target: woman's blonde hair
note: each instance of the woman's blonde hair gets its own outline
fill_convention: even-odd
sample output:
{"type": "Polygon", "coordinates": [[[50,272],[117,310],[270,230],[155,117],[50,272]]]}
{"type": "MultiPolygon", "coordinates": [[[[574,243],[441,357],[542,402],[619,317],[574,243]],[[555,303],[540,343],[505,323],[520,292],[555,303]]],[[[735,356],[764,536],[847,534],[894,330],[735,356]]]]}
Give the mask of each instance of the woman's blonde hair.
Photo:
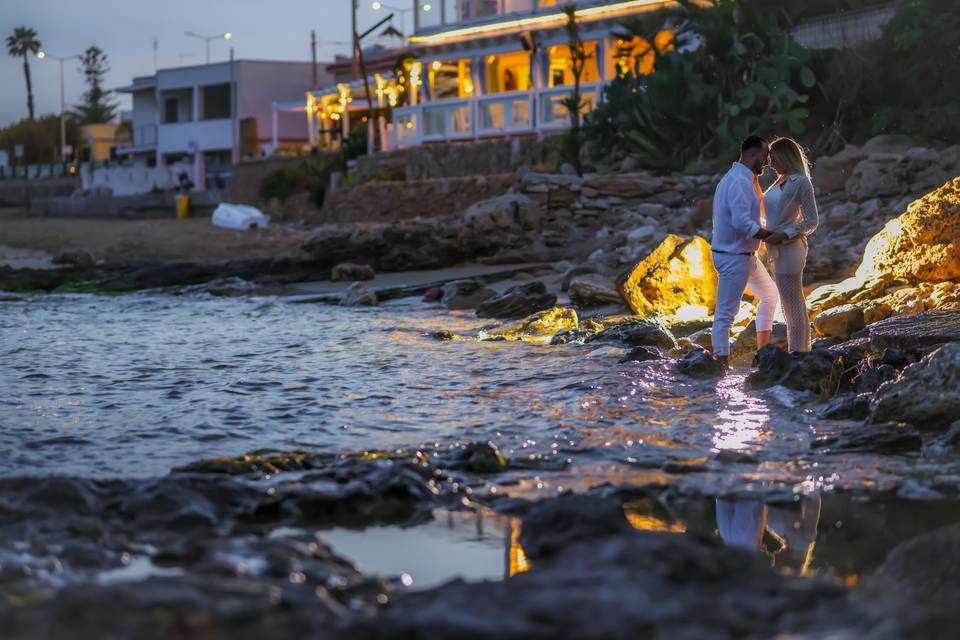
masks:
{"type": "Polygon", "coordinates": [[[794,140],[788,137],[780,137],[773,141],[770,146],[770,152],[772,156],[783,169],[789,174],[799,174],[810,178],[810,171],[808,159],[802,147],[794,140]]]}

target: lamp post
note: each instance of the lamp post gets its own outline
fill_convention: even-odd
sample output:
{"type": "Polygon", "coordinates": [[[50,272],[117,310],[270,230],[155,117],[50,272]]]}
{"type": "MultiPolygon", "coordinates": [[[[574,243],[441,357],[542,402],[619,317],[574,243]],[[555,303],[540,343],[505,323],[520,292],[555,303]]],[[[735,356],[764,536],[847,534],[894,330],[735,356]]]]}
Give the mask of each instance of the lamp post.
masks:
{"type": "Polygon", "coordinates": [[[186,31],[185,35],[199,39],[204,40],[206,47],[206,64],[210,64],[210,42],[214,40],[231,40],[233,36],[231,32],[224,32],[224,33],[212,36],[206,36],[189,31],[186,31]]]}
{"type": "Polygon", "coordinates": [[[64,150],[66,145],[65,140],[65,107],[64,84],[64,61],[82,58],[79,54],[64,57],[51,55],[42,50],[37,53],[37,58],[41,60],[49,58],[59,61],[60,73],[60,157],[61,163],[65,161],[65,155],[64,150]]]}

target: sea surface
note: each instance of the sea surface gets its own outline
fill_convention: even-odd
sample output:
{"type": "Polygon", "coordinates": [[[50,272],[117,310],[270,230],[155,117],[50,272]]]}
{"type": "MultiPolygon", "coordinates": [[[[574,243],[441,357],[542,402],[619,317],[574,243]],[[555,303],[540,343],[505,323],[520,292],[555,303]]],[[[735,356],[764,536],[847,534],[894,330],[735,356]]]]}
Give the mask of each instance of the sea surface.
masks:
{"type": "MultiPolygon", "coordinates": [[[[831,427],[815,420],[812,399],[781,388],[751,392],[744,387],[745,369],[719,381],[698,381],[673,374],[669,361],[619,364],[623,349],[595,344],[554,346],[502,341],[441,341],[427,335],[438,328],[473,336],[492,323],[411,298],[371,308],[347,308],[318,304],[292,304],[283,298],[258,296],[220,297],[201,292],[182,295],[43,295],[0,304],[0,475],[154,476],[199,458],[239,454],[263,448],[358,451],[472,440],[494,441],[508,458],[529,457],[568,465],[545,482],[556,489],[605,481],[644,480],[689,466],[702,484],[806,483],[808,491],[850,482],[875,482],[898,466],[860,455],[852,464],[810,459],[810,440],[831,427]],[[723,451],[741,454],[746,465],[718,465],[712,461],[723,451]]],[[[528,473],[520,488],[543,489],[543,478],[528,473]]]]}

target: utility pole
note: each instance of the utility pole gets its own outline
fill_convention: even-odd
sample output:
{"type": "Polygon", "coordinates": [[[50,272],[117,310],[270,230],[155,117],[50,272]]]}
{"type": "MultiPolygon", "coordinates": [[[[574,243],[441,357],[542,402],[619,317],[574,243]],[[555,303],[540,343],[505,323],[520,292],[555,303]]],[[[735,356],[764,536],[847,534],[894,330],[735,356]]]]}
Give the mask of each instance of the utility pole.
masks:
{"type": "Polygon", "coordinates": [[[155,73],[158,68],[158,39],[155,35],[152,40],[153,65],[154,71],[155,73]]]}
{"type": "Polygon", "coordinates": [[[316,50],[317,42],[315,30],[311,30],[311,49],[312,71],[312,80],[311,89],[317,89],[317,55],[316,50]]]}
{"type": "Polygon", "coordinates": [[[351,29],[353,45],[352,49],[353,53],[353,79],[356,80],[360,78],[360,66],[358,52],[360,45],[357,28],[357,20],[358,0],[350,0],[352,9],[351,13],[352,17],[352,27],[351,29]]]}

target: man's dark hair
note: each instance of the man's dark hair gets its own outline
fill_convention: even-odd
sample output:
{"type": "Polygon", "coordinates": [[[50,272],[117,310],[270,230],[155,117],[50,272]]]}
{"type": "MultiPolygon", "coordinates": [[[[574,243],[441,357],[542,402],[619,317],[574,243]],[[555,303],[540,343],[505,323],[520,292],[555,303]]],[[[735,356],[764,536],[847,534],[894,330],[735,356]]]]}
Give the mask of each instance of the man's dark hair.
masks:
{"type": "Polygon", "coordinates": [[[752,149],[759,149],[765,144],[769,145],[769,142],[765,138],[755,135],[751,135],[743,140],[740,145],[740,151],[741,155],[752,149]]]}

